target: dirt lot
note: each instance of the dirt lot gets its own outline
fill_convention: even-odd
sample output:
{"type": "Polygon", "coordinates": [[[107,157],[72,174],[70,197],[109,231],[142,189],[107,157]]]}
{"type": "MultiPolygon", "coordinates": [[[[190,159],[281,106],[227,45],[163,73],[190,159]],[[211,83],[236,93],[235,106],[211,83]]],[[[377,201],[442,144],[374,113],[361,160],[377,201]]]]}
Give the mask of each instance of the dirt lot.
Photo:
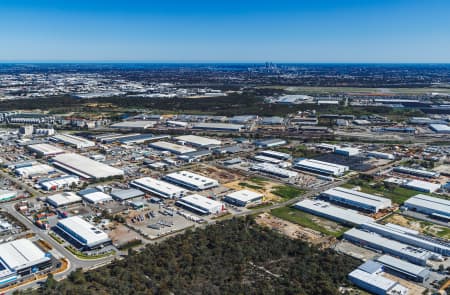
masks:
{"type": "Polygon", "coordinates": [[[256,191],[264,195],[263,200],[265,202],[271,201],[276,202],[280,201],[281,197],[276,195],[271,192],[275,187],[283,185],[280,183],[268,180],[254,182],[254,178],[246,178],[248,179],[243,179],[231,182],[224,184],[225,187],[235,190],[240,190],[245,189],[249,190],[256,191]]]}
{"type": "Polygon", "coordinates": [[[243,176],[229,171],[212,166],[204,164],[200,164],[202,165],[197,165],[190,169],[192,172],[200,174],[217,180],[221,183],[224,184],[238,180],[242,179],[244,177],[243,176]]]}
{"type": "Polygon", "coordinates": [[[424,293],[425,288],[414,283],[387,273],[383,273],[382,276],[392,280],[398,282],[409,289],[408,294],[409,295],[420,295],[424,293]]]}
{"type": "Polygon", "coordinates": [[[129,241],[136,239],[141,239],[142,241],[142,237],[139,234],[123,225],[115,222],[116,223],[111,223],[108,228],[108,233],[112,240],[114,245],[122,245],[129,241]]]}
{"type": "Polygon", "coordinates": [[[391,223],[406,227],[420,232],[421,233],[428,235],[446,239],[450,239],[450,229],[444,226],[439,225],[405,216],[398,214],[393,214],[381,222],[385,224],[387,223],[391,223]]]}
{"type": "Polygon", "coordinates": [[[279,232],[291,238],[300,239],[308,242],[315,245],[323,244],[324,248],[330,247],[336,240],[311,229],[302,227],[293,223],[289,222],[273,216],[268,213],[263,213],[257,216],[256,221],[258,224],[269,227],[274,230],[279,232]]]}

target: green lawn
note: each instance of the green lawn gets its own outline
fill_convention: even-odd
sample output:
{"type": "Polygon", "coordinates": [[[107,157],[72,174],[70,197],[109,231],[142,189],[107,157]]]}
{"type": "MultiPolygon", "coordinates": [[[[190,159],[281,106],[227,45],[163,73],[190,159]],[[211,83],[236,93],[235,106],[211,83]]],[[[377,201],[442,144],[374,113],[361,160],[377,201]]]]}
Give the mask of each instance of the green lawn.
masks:
{"type": "Polygon", "coordinates": [[[368,183],[364,181],[362,182],[354,183],[350,182],[341,186],[348,188],[352,188],[356,186],[360,186],[362,192],[373,194],[380,194],[390,199],[397,204],[401,204],[405,201],[411,197],[420,193],[420,192],[413,190],[396,186],[390,189],[386,187],[381,183],[373,186],[368,183]]]}
{"type": "Polygon", "coordinates": [[[304,191],[295,187],[291,186],[283,185],[284,186],[279,186],[275,187],[272,191],[272,193],[284,199],[282,200],[287,200],[295,198],[300,196],[304,191]]]}
{"type": "Polygon", "coordinates": [[[243,187],[246,187],[257,190],[259,189],[263,189],[262,188],[261,186],[248,183],[244,182],[239,182],[238,184],[243,187]]]}
{"type": "MultiPolygon", "coordinates": [[[[350,228],[342,226],[339,225],[340,230],[336,231],[329,230],[329,229],[315,222],[313,219],[322,219],[319,217],[317,217],[310,214],[291,207],[283,207],[281,208],[277,208],[271,211],[271,214],[277,217],[300,225],[314,230],[323,233],[323,234],[337,237],[341,236],[341,235],[350,228]]],[[[324,222],[330,222],[325,220],[324,220],[324,222]]]]}
{"type": "Polygon", "coordinates": [[[251,177],[249,180],[249,181],[262,186],[263,185],[268,181],[264,178],[255,176],[256,177],[251,177]]]}
{"type": "Polygon", "coordinates": [[[285,153],[290,154],[295,158],[304,157],[310,158],[315,156],[319,154],[317,153],[312,150],[308,150],[306,146],[304,145],[298,145],[294,147],[278,147],[274,149],[274,150],[285,153]]]}

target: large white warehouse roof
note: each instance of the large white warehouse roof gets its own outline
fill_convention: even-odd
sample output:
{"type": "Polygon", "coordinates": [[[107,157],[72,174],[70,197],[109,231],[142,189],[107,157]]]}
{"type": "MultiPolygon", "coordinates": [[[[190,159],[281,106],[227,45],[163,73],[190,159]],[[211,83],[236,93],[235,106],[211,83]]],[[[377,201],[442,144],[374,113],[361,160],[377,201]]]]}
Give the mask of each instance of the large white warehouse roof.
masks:
{"type": "Polygon", "coordinates": [[[296,162],[295,161],[294,167],[296,168],[303,169],[320,173],[328,174],[336,176],[342,175],[342,174],[350,169],[348,168],[350,167],[337,164],[321,161],[310,159],[302,159],[296,162]]]}
{"type": "Polygon", "coordinates": [[[58,221],[58,227],[66,233],[76,240],[81,244],[91,247],[107,242],[110,240],[107,234],[94,226],[82,218],[78,216],[72,216],[58,221]]]}
{"type": "Polygon", "coordinates": [[[73,192],[64,192],[49,196],[46,199],[48,203],[56,207],[64,206],[79,202],[83,199],[82,198],[73,192]]]}
{"type": "Polygon", "coordinates": [[[53,158],[55,165],[61,168],[69,171],[83,178],[91,179],[92,178],[104,178],[114,176],[120,176],[125,173],[121,170],[99,162],[93,160],[81,155],[73,153],[64,154],[58,155],[53,158]]]}
{"type": "Polygon", "coordinates": [[[131,181],[131,185],[141,189],[148,192],[152,193],[165,198],[178,198],[183,196],[187,191],[182,188],[167,182],[149,177],[145,177],[131,181]]]}
{"type": "Polygon", "coordinates": [[[28,148],[31,152],[34,152],[40,155],[47,156],[55,155],[60,154],[65,152],[65,150],[53,145],[45,143],[40,143],[42,144],[37,144],[29,145],[28,148]]]}
{"type": "Polygon", "coordinates": [[[191,189],[198,190],[202,190],[211,188],[219,185],[218,181],[198,174],[187,171],[180,171],[172,173],[165,175],[164,179],[177,184],[182,185],[191,189]]]}
{"type": "Polygon", "coordinates": [[[196,146],[208,147],[209,146],[217,146],[222,144],[223,143],[219,140],[193,135],[182,135],[175,138],[179,141],[183,141],[196,146]]]}
{"type": "Polygon", "coordinates": [[[421,208],[425,209],[431,213],[436,213],[445,215],[450,217],[450,201],[443,199],[429,196],[427,195],[419,194],[410,198],[403,203],[407,207],[420,209],[421,208]]]}
{"type": "Polygon", "coordinates": [[[163,141],[156,141],[158,142],[150,143],[149,146],[153,148],[154,148],[168,151],[177,154],[183,154],[193,152],[197,151],[196,150],[196,149],[186,146],[171,143],[163,141]]]}
{"type": "Polygon", "coordinates": [[[124,129],[145,129],[153,127],[157,122],[155,121],[126,121],[118,123],[109,126],[113,128],[124,129]]]}
{"type": "Polygon", "coordinates": [[[177,201],[177,204],[187,207],[192,210],[196,211],[202,214],[211,214],[220,212],[222,209],[223,205],[221,202],[196,194],[195,194],[184,197],[177,201]]]}
{"type": "Polygon", "coordinates": [[[73,146],[77,148],[84,148],[91,147],[95,146],[95,142],[85,139],[85,138],[69,134],[57,134],[52,137],[55,139],[65,143],[65,144],[73,146]]]}
{"type": "Polygon", "coordinates": [[[436,191],[440,189],[441,185],[436,183],[414,179],[405,183],[405,187],[419,191],[425,192],[429,192],[431,193],[436,191]]]}
{"type": "Polygon", "coordinates": [[[36,265],[50,260],[50,258],[46,256],[44,252],[41,250],[29,240],[25,239],[20,239],[8,243],[0,244],[0,259],[10,268],[16,271],[36,265]]]}
{"type": "Polygon", "coordinates": [[[387,208],[391,206],[391,200],[386,198],[373,195],[354,190],[341,187],[336,187],[322,192],[322,195],[328,198],[333,201],[336,201],[340,203],[344,203],[365,209],[368,209],[376,212],[381,209],[387,208]]]}
{"type": "Polygon", "coordinates": [[[313,214],[321,216],[341,222],[358,225],[365,223],[374,221],[373,218],[363,215],[353,210],[341,208],[333,205],[327,202],[322,201],[318,200],[305,199],[295,204],[294,207],[301,210],[309,212],[313,214]]]}

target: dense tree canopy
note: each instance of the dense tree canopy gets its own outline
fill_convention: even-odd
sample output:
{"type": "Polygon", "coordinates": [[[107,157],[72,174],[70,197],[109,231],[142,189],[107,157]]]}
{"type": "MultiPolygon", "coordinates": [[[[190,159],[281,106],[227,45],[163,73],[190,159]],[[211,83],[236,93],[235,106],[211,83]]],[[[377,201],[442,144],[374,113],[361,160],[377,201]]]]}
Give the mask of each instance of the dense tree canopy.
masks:
{"type": "Polygon", "coordinates": [[[301,241],[291,239],[257,225],[251,217],[244,219],[234,219],[209,226],[205,229],[190,231],[155,245],[149,245],[142,252],[136,253],[131,251],[130,256],[105,267],[84,273],[79,270],[73,273],[64,281],[56,282],[52,279],[33,294],[190,294],[302,294],[327,295],[338,294],[338,287],[346,282],[346,275],[359,263],[353,259],[337,254],[330,250],[320,250],[301,241]]]}

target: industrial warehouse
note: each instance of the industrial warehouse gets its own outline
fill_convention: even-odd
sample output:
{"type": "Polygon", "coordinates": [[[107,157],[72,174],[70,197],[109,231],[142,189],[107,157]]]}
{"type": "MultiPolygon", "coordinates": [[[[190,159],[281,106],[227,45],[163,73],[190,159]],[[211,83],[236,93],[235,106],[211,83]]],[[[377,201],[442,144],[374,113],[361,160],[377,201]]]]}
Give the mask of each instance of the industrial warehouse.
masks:
{"type": "Polygon", "coordinates": [[[163,179],[165,180],[192,190],[204,190],[209,189],[215,187],[219,185],[218,181],[198,174],[187,171],[179,171],[177,172],[171,173],[164,176],[163,179]]]}
{"type": "Polygon", "coordinates": [[[45,253],[28,239],[20,239],[9,242],[0,244],[0,286],[16,281],[22,276],[33,273],[35,273],[51,266],[51,256],[45,253]]]}
{"type": "Polygon", "coordinates": [[[42,189],[46,191],[57,190],[65,188],[68,188],[73,185],[77,185],[80,183],[80,179],[78,176],[72,175],[62,175],[64,176],[54,178],[46,179],[42,180],[38,182],[38,186],[42,189]]]}
{"type": "Polygon", "coordinates": [[[386,278],[381,275],[382,271],[382,264],[372,261],[368,261],[357,268],[348,275],[351,282],[359,287],[372,293],[378,295],[408,295],[408,289],[397,282],[390,279],[386,278]]]}
{"type": "Polygon", "coordinates": [[[403,277],[410,280],[422,283],[428,279],[430,275],[430,271],[425,267],[416,265],[389,255],[383,255],[375,259],[376,261],[382,264],[385,271],[390,272],[397,276],[403,277]]]}
{"type": "Polygon", "coordinates": [[[60,219],[57,224],[57,227],[69,241],[77,247],[86,250],[96,249],[111,243],[111,241],[106,233],[97,228],[82,218],[78,216],[74,216],[63,219],[60,219]]]}
{"type": "Polygon", "coordinates": [[[222,203],[197,194],[192,194],[194,195],[189,195],[178,200],[176,203],[179,206],[187,209],[196,213],[200,215],[217,214],[223,211],[224,207],[222,203]]]}
{"type": "Polygon", "coordinates": [[[130,185],[137,188],[147,192],[151,193],[160,197],[171,199],[177,199],[183,197],[187,192],[187,190],[167,182],[149,177],[145,177],[143,178],[137,179],[130,182],[130,185]]]}
{"type": "Polygon", "coordinates": [[[31,152],[35,153],[40,156],[46,157],[48,156],[52,156],[64,153],[66,151],[54,145],[53,145],[45,143],[40,143],[42,144],[38,144],[28,145],[27,147],[31,152]]]}
{"type": "Polygon", "coordinates": [[[222,200],[226,202],[236,206],[243,207],[260,202],[263,198],[263,195],[260,193],[243,189],[245,190],[235,191],[237,192],[228,193],[222,200]]]}
{"type": "Polygon", "coordinates": [[[111,191],[111,195],[113,199],[117,201],[122,202],[132,199],[144,196],[146,194],[140,190],[132,188],[128,188],[130,189],[114,189],[111,191]]]}
{"type": "Polygon", "coordinates": [[[386,198],[380,197],[373,195],[364,193],[354,190],[338,187],[331,189],[327,190],[321,193],[321,197],[333,202],[344,205],[359,209],[364,211],[371,212],[375,213],[382,209],[388,208],[392,206],[391,200],[386,198]]]}
{"type": "Polygon", "coordinates": [[[230,131],[239,132],[245,129],[245,125],[234,124],[222,123],[198,123],[193,126],[193,129],[209,130],[220,131],[230,131]]]}
{"type": "Polygon", "coordinates": [[[297,176],[298,174],[297,172],[286,169],[280,168],[280,167],[273,164],[267,163],[258,163],[260,164],[256,164],[251,167],[251,170],[257,171],[268,174],[283,178],[292,178],[297,176]]]}
{"type": "Polygon", "coordinates": [[[95,146],[95,142],[85,139],[85,138],[69,134],[58,134],[51,137],[55,140],[62,142],[67,145],[75,147],[75,148],[80,149],[87,148],[95,146]]]}
{"type": "Polygon", "coordinates": [[[432,252],[425,250],[420,249],[386,238],[374,233],[369,232],[354,228],[352,228],[344,233],[344,238],[349,241],[359,244],[370,249],[375,249],[411,262],[423,266],[427,265],[427,261],[431,258],[435,256],[432,252]]]}
{"type": "Polygon", "coordinates": [[[193,135],[182,135],[184,136],[179,136],[175,138],[178,142],[183,143],[187,143],[193,146],[205,148],[210,148],[219,146],[223,143],[219,140],[214,139],[193,135]]]}
{"type": "Polygon", "coordinates": [[[263,155],[264,156],[273,158],[285,161],[289,160],[293,157],[291,155],[286,153],[270,150],[263,150],[258,152],[259,155],[263,155]]]}
{"type": "Polygon", "coordinates": [[[54,168],[46,164],[38,164],[36,165],[32,165],[18,168],[14,170],[15,173],[20,176],[25,177],[31,177],[29,178],[39,175],[49,174],[56,171],[55,170],[54,168]]]}
{"type": "Polygon", "coordinates": [[[119,176],[123,176],[124,172],[121,170],[88,158],[79,154],[71,153],[64,154],[58,155],[53,158],[53,164],[61,169],[65,170],[85,179],[99,179],[103,178],[119,176]]]}
{"type": "Polygon", "coordinates": [[[393,168],[393,171],[399,173],[411,175],[420,177],[429,178],[435,178],[439,177],[440,174],[436,172],[424,170],[416,169],[402,166],[398,166],[393,168]]]}
{"type": "Polygon", "coordinates": [[[374,221],[373,218],[363,215],[353,210],[341,208],[333,205],[327,202],[316,200],[305,199],[295,204],[293,207],[300,210],[310,213],[314,215],[320,216],[336,221],[340,223],[352,225],[359,225],[365,223],[374,221]]]}
{"type": "Polygon", "coordinates": [[[167,151],[174,154],[180,155],[188,153],[195,152],[196,150],[195,148],[187,147],[189,146],[180,145],[164,141],[158,141],[149,144],[150,147],[153,148],[160,150],[167,151]]]}
{"type": "Polygon", "coordinates": [[[405,201],[403,206],[409,210],[411,210],[434,216],[434,217],[448,221],[450,220],[450,201],[443,199],[429,196],[427,195],[419,194],[412,197],[405,201]]]}
{"type": "Polygon", "coordinates": [[[448,243],[445,243],[426,236],[421,235],[416,231],[407,228],[392,224],[383,225],[377,223],[372,222],[368,223],[361,224],[361,228],[368,231],[373,232],[390,239],[394,240],[420,248],[436,253],[446,256],[450,256],[450,248],[448,243]]]}
{"type": "Polygon", "coordinates": [[[349,167],[347,166],[330,163],[311,159],[300,159],[295,161],[293,167],[297,169],[325,175],[336,176],[342,176],[345,172],[349,171],[349,167]]]}
{"type": "Polygon", "coordinates": [[[109,195],[95,188],[89,188],[78,192],[78,195],[82,196],[83,199],[88,202],[94,204],[98,204],[107,202],[112,201],[112,197],[109,195]]]}
{"type": "Polygon", "coordinates": [[[48,203],[56,208],[66,206],[80,202],[81,202],[82,198],[73,192],[63,192],[54,195],[48,196],[46,199],[47,203],[48,203]]]}
{"type": "Polygon", "coordinates": [[[440,189],[441,185],[440,184],[424,181],[415,179],[413,180],[409,180],[402,184],[404,187],[418,191],[428,193],[433,193],[440,189]]]}

